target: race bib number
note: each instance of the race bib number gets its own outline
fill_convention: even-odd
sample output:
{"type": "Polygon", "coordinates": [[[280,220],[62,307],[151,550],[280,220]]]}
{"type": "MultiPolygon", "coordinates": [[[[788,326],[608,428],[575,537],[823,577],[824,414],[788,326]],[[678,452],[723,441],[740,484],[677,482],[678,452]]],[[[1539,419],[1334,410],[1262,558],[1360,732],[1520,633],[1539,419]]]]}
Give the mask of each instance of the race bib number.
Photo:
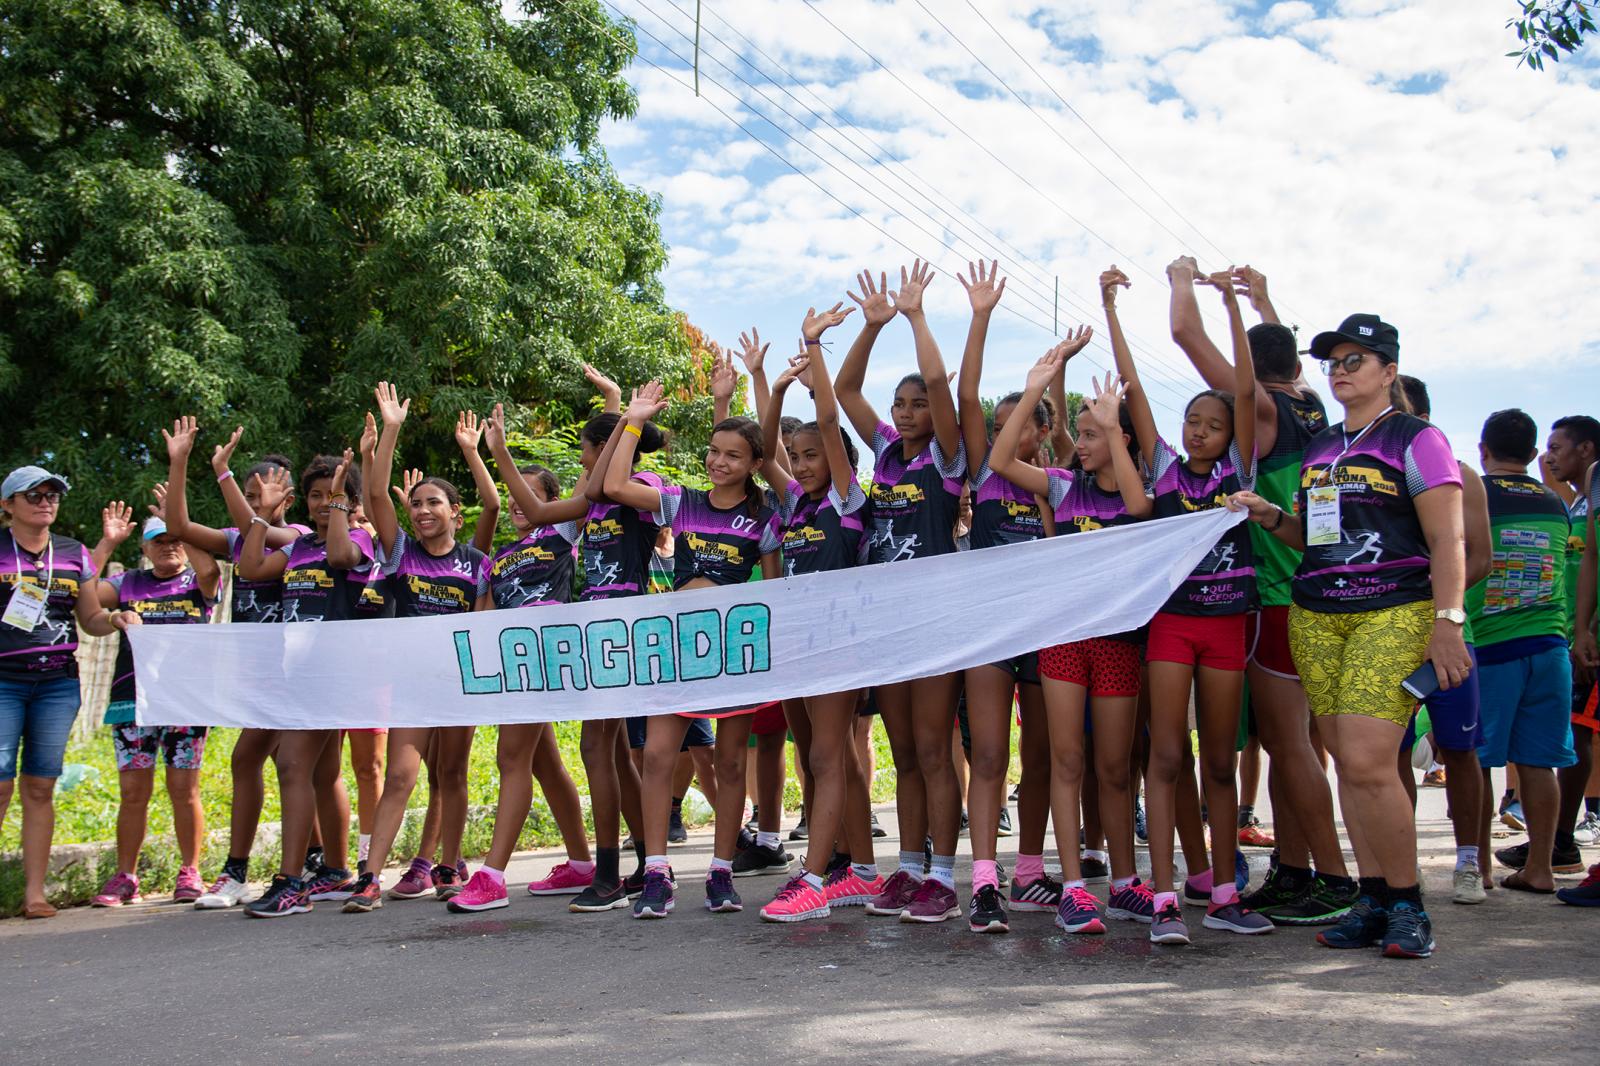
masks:
{"type": "Polygon", "coordinates": [[[1336,486],[1314,486],[1307,490],[1307,511],[1305,531],[1305,543],[1309,546],[1328,546],[1337,544],[1341,541],[1339,492],[1336,486]]]}
{"type": "Polygon", "coordinates": [[[15,586],[9,605],[0,620],[4,624],[25,632],[32,632],[43,618],[48,600],[48,593],[42,586],[20,582],[15,586]]]}

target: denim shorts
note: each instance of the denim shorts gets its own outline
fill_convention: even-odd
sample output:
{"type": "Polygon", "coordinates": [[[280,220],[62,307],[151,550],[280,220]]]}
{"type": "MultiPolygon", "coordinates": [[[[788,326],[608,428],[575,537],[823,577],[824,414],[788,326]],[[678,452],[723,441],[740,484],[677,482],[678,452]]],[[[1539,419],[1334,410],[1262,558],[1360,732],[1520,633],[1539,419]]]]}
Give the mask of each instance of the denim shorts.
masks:
{"type": "Polygon", "coordinates": [[[60,776],[71,729],[81,702],[79,680],[75,678],[55,678],[37,681],[0,679],[0,781],[12,781],[20,770],[23,775],[52,779],[60,776]]]}

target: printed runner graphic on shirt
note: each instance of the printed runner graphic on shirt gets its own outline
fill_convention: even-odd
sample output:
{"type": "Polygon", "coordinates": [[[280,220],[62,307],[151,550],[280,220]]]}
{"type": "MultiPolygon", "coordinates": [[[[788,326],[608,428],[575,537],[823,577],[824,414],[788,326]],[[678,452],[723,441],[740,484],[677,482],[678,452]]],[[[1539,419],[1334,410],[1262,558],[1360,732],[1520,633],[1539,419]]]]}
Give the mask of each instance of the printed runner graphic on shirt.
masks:
{"type": "Polygon", "coordinates": [[[138,662],[138,714],[159,706],[163,724],[309,728],[382,728],[595,719],[755,705],[775,698],[842,691],[994,662],[1052,644],[1133,630],[1146,622],[1243,514],[1220,509],[1069,536],[883,565],[863,566],[757,583],[548,606],[532,612],[488,612],[301,626],[137,626],[130,632],[138,662]],[[984,617],[982,627],[939,624],[942,619],[984,617]],[[996,590],[1027,590],[1005,598],[997,611],[996,590]]]}

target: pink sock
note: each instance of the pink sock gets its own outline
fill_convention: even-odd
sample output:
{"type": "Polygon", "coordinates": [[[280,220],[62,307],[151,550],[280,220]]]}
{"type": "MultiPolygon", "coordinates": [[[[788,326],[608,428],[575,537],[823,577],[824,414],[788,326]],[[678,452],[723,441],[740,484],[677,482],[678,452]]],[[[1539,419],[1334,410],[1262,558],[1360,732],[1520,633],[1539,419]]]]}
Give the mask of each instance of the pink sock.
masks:
{"type": "Polygon", "coordinates": [[[1015,875],[1018,883],[1024,885],[1030,884],[1040,879],[1044,876],[1043,854],[1033,855],[1018,853],[1016,864],[1015,875]]]}
{"type": "Polygon", "coordinates": [[[1177,894],[1173,892],[1161,892],[1154,895],[1154,910],[1159,913],[1167,906],[1177,906],[1177,894]]]}
{"type": "Polygon", "coordinates": [[[975,893],[981,888],[986,886],[998,889],[998,878],[995,860],[974,860],[973,864],[972,885],[975,893]]]}
{"type": "Polygon", "coordinates": [[[578,861],[569,859],[567,864],[571,867],[574,872],[580,875],[585,875],[592,874],[595,868],[595,863],[592,861],[578,861]]]}
{"type": "Polygon", "coordinates": [[[1204,892],[1212,892],[1213,880],[1213,870],[1208,866],[1201,873],[1187,878],[1187,883],[1197,891],[1204,892]]]}
{"type": "Polygon", "coordinates": [[[1235,883],[1230,882],[1212,887],[1210,892],[1212,906],[1224,906],[1238,900],[1238,893],[1235,883]]]}

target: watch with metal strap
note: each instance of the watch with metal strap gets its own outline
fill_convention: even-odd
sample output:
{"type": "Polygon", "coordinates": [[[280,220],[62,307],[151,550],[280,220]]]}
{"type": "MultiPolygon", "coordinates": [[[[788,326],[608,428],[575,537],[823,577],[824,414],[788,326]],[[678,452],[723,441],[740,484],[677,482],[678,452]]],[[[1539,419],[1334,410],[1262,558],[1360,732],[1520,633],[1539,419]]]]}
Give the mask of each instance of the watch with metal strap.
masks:
{"type": "Polygon", "coordinates": [[[1446,608],[1436,610],[1435,615],[1436,620],[1444,620],[1459,626],[1464,626],[1469,618],[1462,608],[1446,608]]]}

